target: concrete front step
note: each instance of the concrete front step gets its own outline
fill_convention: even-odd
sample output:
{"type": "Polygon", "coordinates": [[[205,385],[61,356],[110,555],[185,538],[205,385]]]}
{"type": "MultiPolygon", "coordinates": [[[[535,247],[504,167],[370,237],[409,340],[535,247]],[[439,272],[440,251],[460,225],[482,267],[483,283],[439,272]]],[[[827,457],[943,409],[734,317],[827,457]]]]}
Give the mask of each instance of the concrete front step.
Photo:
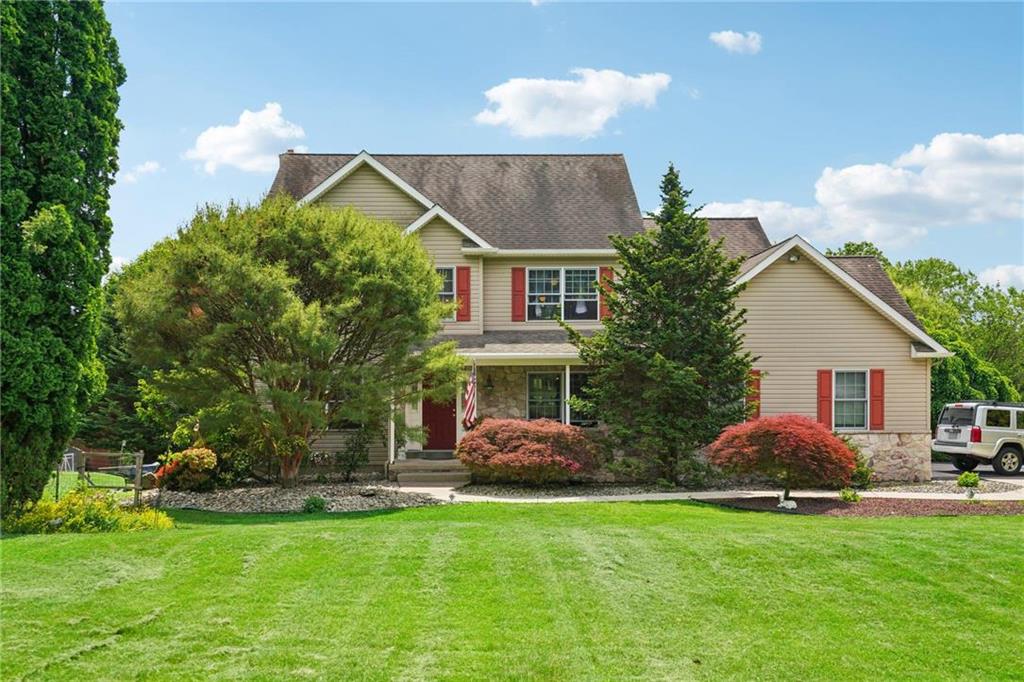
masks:
{"type": "Polygon", "coordinates": [[[468,471],[421,471],[417,472],[399,472],[396,477],[400,486],[423,486],[452,487],[464,485],[470,482],[470,475],[468,471]]]}

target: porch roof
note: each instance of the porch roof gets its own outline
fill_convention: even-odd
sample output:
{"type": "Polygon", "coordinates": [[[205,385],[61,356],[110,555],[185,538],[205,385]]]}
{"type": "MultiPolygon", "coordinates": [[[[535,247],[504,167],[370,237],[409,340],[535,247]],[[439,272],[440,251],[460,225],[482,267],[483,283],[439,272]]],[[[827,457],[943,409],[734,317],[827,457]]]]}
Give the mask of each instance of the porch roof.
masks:
{"type": "MultiPolygon", "coordinates": [[[[437,341],[456,341],[459,355],[481,364],[544,364],[549,362],[568,363],[579,363],[577,350],[568,340],[567,334],[561,330],[518,330],[514,331],[492,331],[477,335],[439,335],[437,341]]],[[[587,330],[581,332],[588,337],[593,331],[587,330]]]]}

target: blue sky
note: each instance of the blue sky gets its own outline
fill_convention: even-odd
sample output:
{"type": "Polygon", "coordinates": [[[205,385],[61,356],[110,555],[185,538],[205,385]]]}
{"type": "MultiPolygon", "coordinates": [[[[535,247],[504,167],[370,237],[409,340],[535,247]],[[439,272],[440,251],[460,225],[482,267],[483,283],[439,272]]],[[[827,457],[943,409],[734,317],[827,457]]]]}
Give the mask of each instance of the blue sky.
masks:
{"type": "Polygon", "coordinates": [[[897,259],[943,256],[996,280],[1024,283],[1024,5],[846,4],[595,5],[522,2],[515,4],[336,5],[332,4],[107,4],[107,9],[129,78],[122,90],[121,175],[112,193],[113,256],[129,260],[183,223],[200,203],[258,199],[272,182],[275,154],[293,146],[316,152],[548,153],[623,152],[643,210],[656,208],[659,177],[672,160],[709,214],[757,214],[775,240],[798,231],[822,249],[849,239],[872,238],[897,259]]]}

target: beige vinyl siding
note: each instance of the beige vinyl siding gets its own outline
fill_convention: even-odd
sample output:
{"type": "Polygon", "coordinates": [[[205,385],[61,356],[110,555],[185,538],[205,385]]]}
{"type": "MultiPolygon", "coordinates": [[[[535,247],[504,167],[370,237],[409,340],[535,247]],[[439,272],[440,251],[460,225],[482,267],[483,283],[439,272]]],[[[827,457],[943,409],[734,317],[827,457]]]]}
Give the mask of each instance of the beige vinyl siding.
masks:
{"type": "Polygon", "coordinates": [[[761,414],[799,413],[814,418],[817,413],[816,395],[817,369],[885,370],[885,432],[927,432],[929,428],[929,362],[910,358],[910,337],[847,288],[806,258],[792,264],[783,257],[752,280],[739,297],[740,305],[746,308],[745,345],[758,359],[753,366],[761,371],[761,414]]]}
{"type": "Polygon", "coordinates": [[[364,164],[320,197],[317,201],[337,207],[342,207],[350,205],[371,216],[393,221],[403,228],[423,214],[426,210],[421,204],[406,194],[373,168],[364,164]]]}
{"type": "MultiPolygon", "coordinates": [[[[311,450],[334,453],[344,450],[347,440],[354,431],[346,430],[328,430],[316,441],[311,445],[311,450]]],[[[369,446],[369,466],[382,467],[387,463],[387,443],[383,439],[379,441],[372,441],[369,446]]]]}
{"type": "MultiPolygon", "coordinates": [[[[614,259],[575,258],[569,257],[560,258],[544,257],[542,258],[514,259],[488,258],[484,260],[483,296],[484,308],[484,331],[533,329],[540,330],[561,329],[556,321],[534,321],[512,322],[511,317],[511,272],[513,267],[537,268],[546,267],[614,267],[614,259]]],[[[592,329],[601,327],[601,321],[574,321],[573,326],[582,329],[592,329]]]]}
{"type": "Polygon", "coordinates": [[[462,333],[469,334],[482,334],[483,307],[482,284],[482,259],[478,256],[467,256],[462,253],[463,235],[442,219],[436,217],[417,231],[424,247],[433,258],[436,266],[441,267],[469,266],[471,270],[470,281],[470,309],[471,319],[467,322],[446,322],[444,332],[454,334],[462,333]]]}

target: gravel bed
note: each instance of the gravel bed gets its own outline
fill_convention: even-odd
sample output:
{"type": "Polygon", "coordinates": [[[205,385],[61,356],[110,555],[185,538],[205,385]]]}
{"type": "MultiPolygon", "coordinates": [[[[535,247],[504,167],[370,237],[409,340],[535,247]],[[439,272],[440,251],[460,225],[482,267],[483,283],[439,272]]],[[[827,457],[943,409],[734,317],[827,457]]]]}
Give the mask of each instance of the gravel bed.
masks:
{"type": "MultiPolygon", "coordinates": [[[[872,490],[887,492],[941,493],[965,495],[965,490],[957,485],[955,481],[933,481],[917,483],[883,483],[875,485],[872,490]]],[[[1022,486],[1007,482],[999,481],[981,480],[977,490],[979,494],[1012,492],[1021,490],[1022,486]]]]}
{"type": "Polygon", "coordinates": [[[579,483],[577,484],[535,486],[508,484],[467,484],[456,491],[461,494],[508,498],[569,497],[611,496],[669,492],[679,492],[683,489],[672,489],[666,490],[655,485],[645,484],[597,484],[579,483]]]}
{"type": "Polygon", "coordinates": [[[442,504],[440,500],[428,494],[403,492],[391,485],[335,484],[302,484],[294,488],[287,489],[276,486],[238,488],[201,493],[165,490],[149,491],[144,494],[152,505],[164,508],[193,509],[207,511],[241,513],[266,513],[301,512],[306,498],[314,496],[324,497],[328,512],[343,512],[406,508],[442,504]]]}
{"type": "Polygon", "coordinates": [[[803,515],[818,515],[852,517],[910,516],[961,516],[1024,515],[1024,501],[987,501],[969,502],[965,500],[897,499],[883,498],[863,498],[858,503],[846,503],[834,498],[796,498],[797,509],[791,511],[778,509],[778,499],[774,497],[758,497],[754,498],[727,498],[704,501],[708,503],[737,509],[803,515]]]}

